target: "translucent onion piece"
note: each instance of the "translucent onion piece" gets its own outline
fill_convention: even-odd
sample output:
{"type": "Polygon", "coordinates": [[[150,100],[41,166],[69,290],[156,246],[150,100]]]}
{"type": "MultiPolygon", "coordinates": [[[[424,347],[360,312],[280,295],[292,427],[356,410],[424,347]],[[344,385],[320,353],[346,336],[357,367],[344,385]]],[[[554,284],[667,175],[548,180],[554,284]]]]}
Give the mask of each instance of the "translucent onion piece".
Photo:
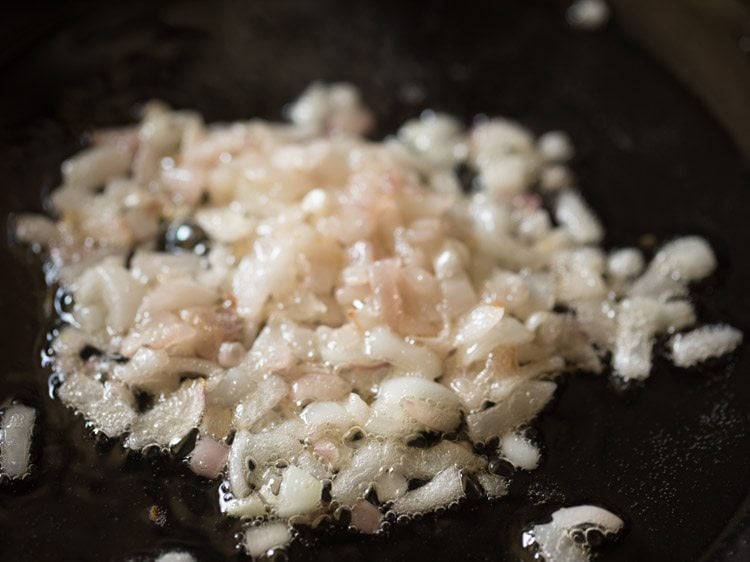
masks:
{"type": "Polygon", "coordinates": [[[284,470],[279,492],[273,504],[277,515],[281,517],[287,517],[297,514],[303,514],[313,511],[320,505],[322,488],[322,483],[317,479],[294,465],[290,466],[284,470]]]}
{"type": "Polygon", "coordinates": [[[511,433],[503,436],[500,440],[500,449],[504,457],[516,467],[526,470],[534,470],[539,464],[541,457],[539,449],[531,442],[519,434],[511,433]]]}
{"type": "Polygon", "coordinates": [[[369,534],[377,533],[381,528],[383,517],[379,510],[369,502],[365,500],[359,500],[353,507],[351,513],[351,525],[362,533],[369,534]]]}
{"type": "Polygon", "coordinates": [[[681,367],[689,367],[713,357],[717,357],[733,351],[742,341],[743,337],[741,332],[736,329],[726,325],[708,325],[684,334],[675,335],[669,340],[668,344],[674,364],[681,367]]]}
{"type": "Polygon", "coordinates": [[[542,410],[551,399],[556,387],[555,383],[548,381],[529,381],[518,386],[507,400],[478,413],[469,414],[466,419],[469,435],[474,442],[483,442],[494,436],[499,436],[532,419],[538,412],[542,410]]]}
{"type": "Polygon", "coordinates": [[[31,442],[36,416],[36,409],[20,404],[15,404],[5,408],[0,421],[0,473],[12,479],[20,478],[26,475],[29,469],[31,442]]]}
{"type": "Polygon", "coordinates": [[[428,512],[440,507],[444,507],[464,496],[461,475],[459,470],[455,468],[449,468],[439,473],[428,483],[414,490],[407,493],[393,502],[392,510],[397,513],[410,514],[428,512]]]}
{"type": "Polygon", "coordinates": [[[114,383],[108,381],[103,384],[81,373],[74,372],[67,375],[58,391],[60,398],[67,404],[78,411],[99,430],[107,436],[111,438],[117,437],[129,429],[138,416],[133,405],[134,401],[130,392],[114,383]]]}
{"type": "Polygon", "coordinates": [[[266,505],[258,495],[252,495],[241,498],[233,499],[223,502],[222,507],[222,511],[228,515],[233,517],[250,519],[266,515],[267,509],[266,505]]]}
{"type": "Polygon", "coordinates": [[[593,545],[589,545],[587,536],[592,531],[597,531],[606,538],[611,538],[622,530],[624,523],[619,517],[600,507],[589,505],[583,505],[567,508],[562,508],[552,514],[552,522],[534,526],[531,531],[524,534],[523,542],[525,546],[535,542],[538,546],[539,552],[547,562],[587,562],[590,558],[590,552],[593,545]],[[578,541],[574,538],[576,534],[580,535],[578,541]]]}
{"type": "Polygon", "coordinates": [[[205,392],[203,380],[187,381],[174,393],[160,396],[156,404],[148,411],[138,416],[132,424],[130,432],[125,441],[125,447],[138,450],[150,445],[156,445],[162,447],[172,446],[180,441],[193,429],[199,426],[205,407],[205,392]]]}
{"type": "Polygon", "coordinates": [[[288,525],[282,522],[272,522],[263,524],[259,526],[250,528],[245,531],[244,544],[246,551],[253,557],[258,557],[267,553],[270,549],[282,547],[289,543],[292,537],[288,525]]]}
{"type": "Polygon", "coordinates": [[[190,467],[196,474],[212,479],[217,478],[227,463],[229,448],[226,444],[219,442],[207,437],[203,437],[197,441],[190,457],[190,467]]]}

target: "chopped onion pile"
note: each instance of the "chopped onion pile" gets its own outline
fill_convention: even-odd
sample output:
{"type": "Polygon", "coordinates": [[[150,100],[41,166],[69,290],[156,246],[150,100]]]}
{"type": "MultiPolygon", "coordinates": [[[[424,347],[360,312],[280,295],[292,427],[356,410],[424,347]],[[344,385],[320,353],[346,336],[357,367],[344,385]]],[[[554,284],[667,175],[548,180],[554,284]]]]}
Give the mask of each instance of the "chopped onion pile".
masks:
{"type": "MultiPolygon", "coordinates": [[[[63,164],[63,183],[50,197],[59,220],[30,215],[17,217],[17,238],[46,250],[64,324],[51,344],[54,368],[63,380],[58,396],[108,437],[122,436],[129,449],[176,446],[197,429],[198,436],[188,466],[206,478],[227,477],[221,504],[228,515],[264,522],[247,529],[244,545],[253,557],[291,540],[288,522],[313,523],[329,515],[366,533],[379,533],[385,512],[416,514],[457,503],[470,487],[492,498],[504,495],[508,483],[492,468],[503,459],[521,469],[534,469],[540,462],[539,448],[518,432],[553,399],[557,374],[580,369],[600,373],[610,355],[615,373],[626,380],[649,376],[655,337],[689,328],[696,320],[687,285],[710,274],[717,263],[706,241],[693,236],[667,243],[647,265],[639,249],[602,250],[603,226],[574,187],[566,162],[574,153],[567,134],[552,131],[537,139],[520,125],[505,119],[482,120],[467,131],[452,117],[430,112],[405,124],[395,137],[374,143],[361,136],[373,121],[352,86],[315,84],[289,109],[290,124],[254,120],[221,125],[205,125],[199,115],[150,103],[137,126],[95,133],[92,146],[63,164]],[[473,174],[472,191],[464,193],[457,169],[473,174]]],[[[682,366],[734,349],[742,336],[728,327],[674,338],[670,346],[675,361],[682,366]]]]}

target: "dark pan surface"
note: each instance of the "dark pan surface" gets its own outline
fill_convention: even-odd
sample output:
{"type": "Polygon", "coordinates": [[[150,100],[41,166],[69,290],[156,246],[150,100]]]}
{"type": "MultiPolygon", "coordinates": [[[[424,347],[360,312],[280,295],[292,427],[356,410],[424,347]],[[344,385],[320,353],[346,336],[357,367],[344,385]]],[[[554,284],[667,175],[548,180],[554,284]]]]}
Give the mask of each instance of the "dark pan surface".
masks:
{"type": "MultiPolygon", "coordinates": [[[[703,234],[714,244],[720,259],[719,272],[695,291],[700,317],[750,330],[747,251],[749,240],[750,181],[736,149],[700,103],[613,26],[589,35],[568,29],[558,6],[543,1],[402,3],[328,0],[323,2],[112,3],[16,6],[0,27],[2,82],[0,105],[0,211],[41,210],[41,194],[56,184],[59,161],[78,148],[82,133],[95,127],[129,122],[134,105],[154,97],[201,111],[209,120],[280,116],[280,108],[314,79],[353,81],[380,117],[381,134],[428,106],[469,118],[477,113],[513,116],[538,131],[559,127],[570,132],[580,150],[574,165],[584,194],[606,224],[608,246],[637,244],[645,232],[661,240],[683,233],[703,234]]],[[[746,500],[750,483],[750,355],[745,347],[729,359],[717,360],[701,372],[683,372],[659,360],[645,385],[618,391],[607,377],[582,376],[569,379],[537,425],[546,448],[544,465],[532,474],[514,479],[511,496],[495,504],[471,503],[439,519],[428,518],[394,529],[389,540],[365,540],[341,535],[292,546],[292,560],[514,560],[522,525],[559,505],[585,501],[598,502],[627,517],[628,531],[619,544],[603,553],[602,561],[748,560],[746,500]]],[[[38,367],[43,340],[45,291],[38,263],[21,249],[0,248],[3,296],[0,301],[0,401],[16,396],[42,409],[35,474],[29,481],[0,489],[0,560],[79,561],[120,560],[179,544],[193,549],[201,560],[234,559],[234,525],[217,515],[215,486],[160,458],[127,457],[117,444],[95,444],[78,418],[47,396],[47,373],[38,367]]]]}

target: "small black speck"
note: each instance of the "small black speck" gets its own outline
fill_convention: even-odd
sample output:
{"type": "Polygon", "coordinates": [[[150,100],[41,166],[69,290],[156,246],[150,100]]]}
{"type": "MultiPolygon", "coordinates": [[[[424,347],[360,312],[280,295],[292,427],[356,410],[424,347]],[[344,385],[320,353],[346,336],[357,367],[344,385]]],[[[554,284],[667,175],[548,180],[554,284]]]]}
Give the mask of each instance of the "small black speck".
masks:
{"type": "Polygon", "coordinates": [[[92,345],[87,344],[80,350],[79,355],[82,360],[87,361],[93,357],[98,357],[104,354],[101,350],[92,345]]]}
{"type": "Polygon", "coordinates": [[[330,481],[326,481],[322,487],[321,496],[321,500],[325,503],[329,503],[332,501],[331,488],[332,486],[330,481]]]}
{"type": "Polygon", "coordinates": [[[153,396],[147,392],[141,391],[135,391],[134,396],[136,403],[136,408],[139,413],[142,413],[150,409],[153,405],[153,396]]]}

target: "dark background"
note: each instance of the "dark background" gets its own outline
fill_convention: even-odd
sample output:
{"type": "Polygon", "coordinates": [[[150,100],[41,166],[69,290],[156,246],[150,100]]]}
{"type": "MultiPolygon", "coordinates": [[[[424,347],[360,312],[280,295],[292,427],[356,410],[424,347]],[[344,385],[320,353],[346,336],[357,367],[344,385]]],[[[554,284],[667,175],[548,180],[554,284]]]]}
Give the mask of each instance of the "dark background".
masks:
{"type": "MultiPolygon", "coordinates": [[[[747,252],[749,238],[750,176],[734,143],[710,115],[725,114],[705,105],[684,85],[620,30],[618,17],[603,30],[585,34],[565,26],[563,3],[535,0],[496,2],[379,2],[325,0],[317,2],[10,3],[0,24],[0,212],[42,210],[42,194],[56,185],[60,161],[80,147],[81,135],[92,128],[131,122],[136,105],[154,97],[202,112],[208,120],[280,116],[281,107],[315,79],[352,81],[379,117],[379,135],[394,131],[400,122],[427,107],[451,112],[467,120],[477,113],[511,116],[538,132],[559,127],[570,132],[579,148],[574,167],[583,193],[607,226],[607,246],[636,245],[647,232],[662,240],[685,232],[706,235],[720,256],[719,272],[695,291],[701,320],[728,322],[747,332],[750,327],[747,252]]],[[[560,505],[591,500],[627,518],[627,535],[600,558],[615,561],[749,560],[747,491],[750,484],[750,357],[745,347],[732,357],[712,362],[704,370],[685,372],[657,359],[652,377],[643,385],[621,390],[606,377],[578,376],[566,381],[554,404],[536,423],[546,452],[541,469],[514,479],[511,496],[493,504],[471,502],[439,519],[429,517],[392,531],[388,540],[319,535],[291,547],[292,560],[515,560],[522,526],[560,505]]],[[[237,524],[218,516],[215,487],[165,459],[126,456],[118,443],[95,443],[80,419],[47,397],[47,373],[38,366],[48,323],[44,321],[45,290],[38,263],[23,248],[0,247],[3,293],[0,303],[0,402],[16,396],[40,409],[33,476],[24,482],[0,487],[0,560],[120,560],[181,544],[206,560],[233,559],[237,524]]],[[[743,45],[739,36],[725,38],[733,50],[743,45]]],[[[654,25],[672,26],[671,18],[654,25]]]]}

